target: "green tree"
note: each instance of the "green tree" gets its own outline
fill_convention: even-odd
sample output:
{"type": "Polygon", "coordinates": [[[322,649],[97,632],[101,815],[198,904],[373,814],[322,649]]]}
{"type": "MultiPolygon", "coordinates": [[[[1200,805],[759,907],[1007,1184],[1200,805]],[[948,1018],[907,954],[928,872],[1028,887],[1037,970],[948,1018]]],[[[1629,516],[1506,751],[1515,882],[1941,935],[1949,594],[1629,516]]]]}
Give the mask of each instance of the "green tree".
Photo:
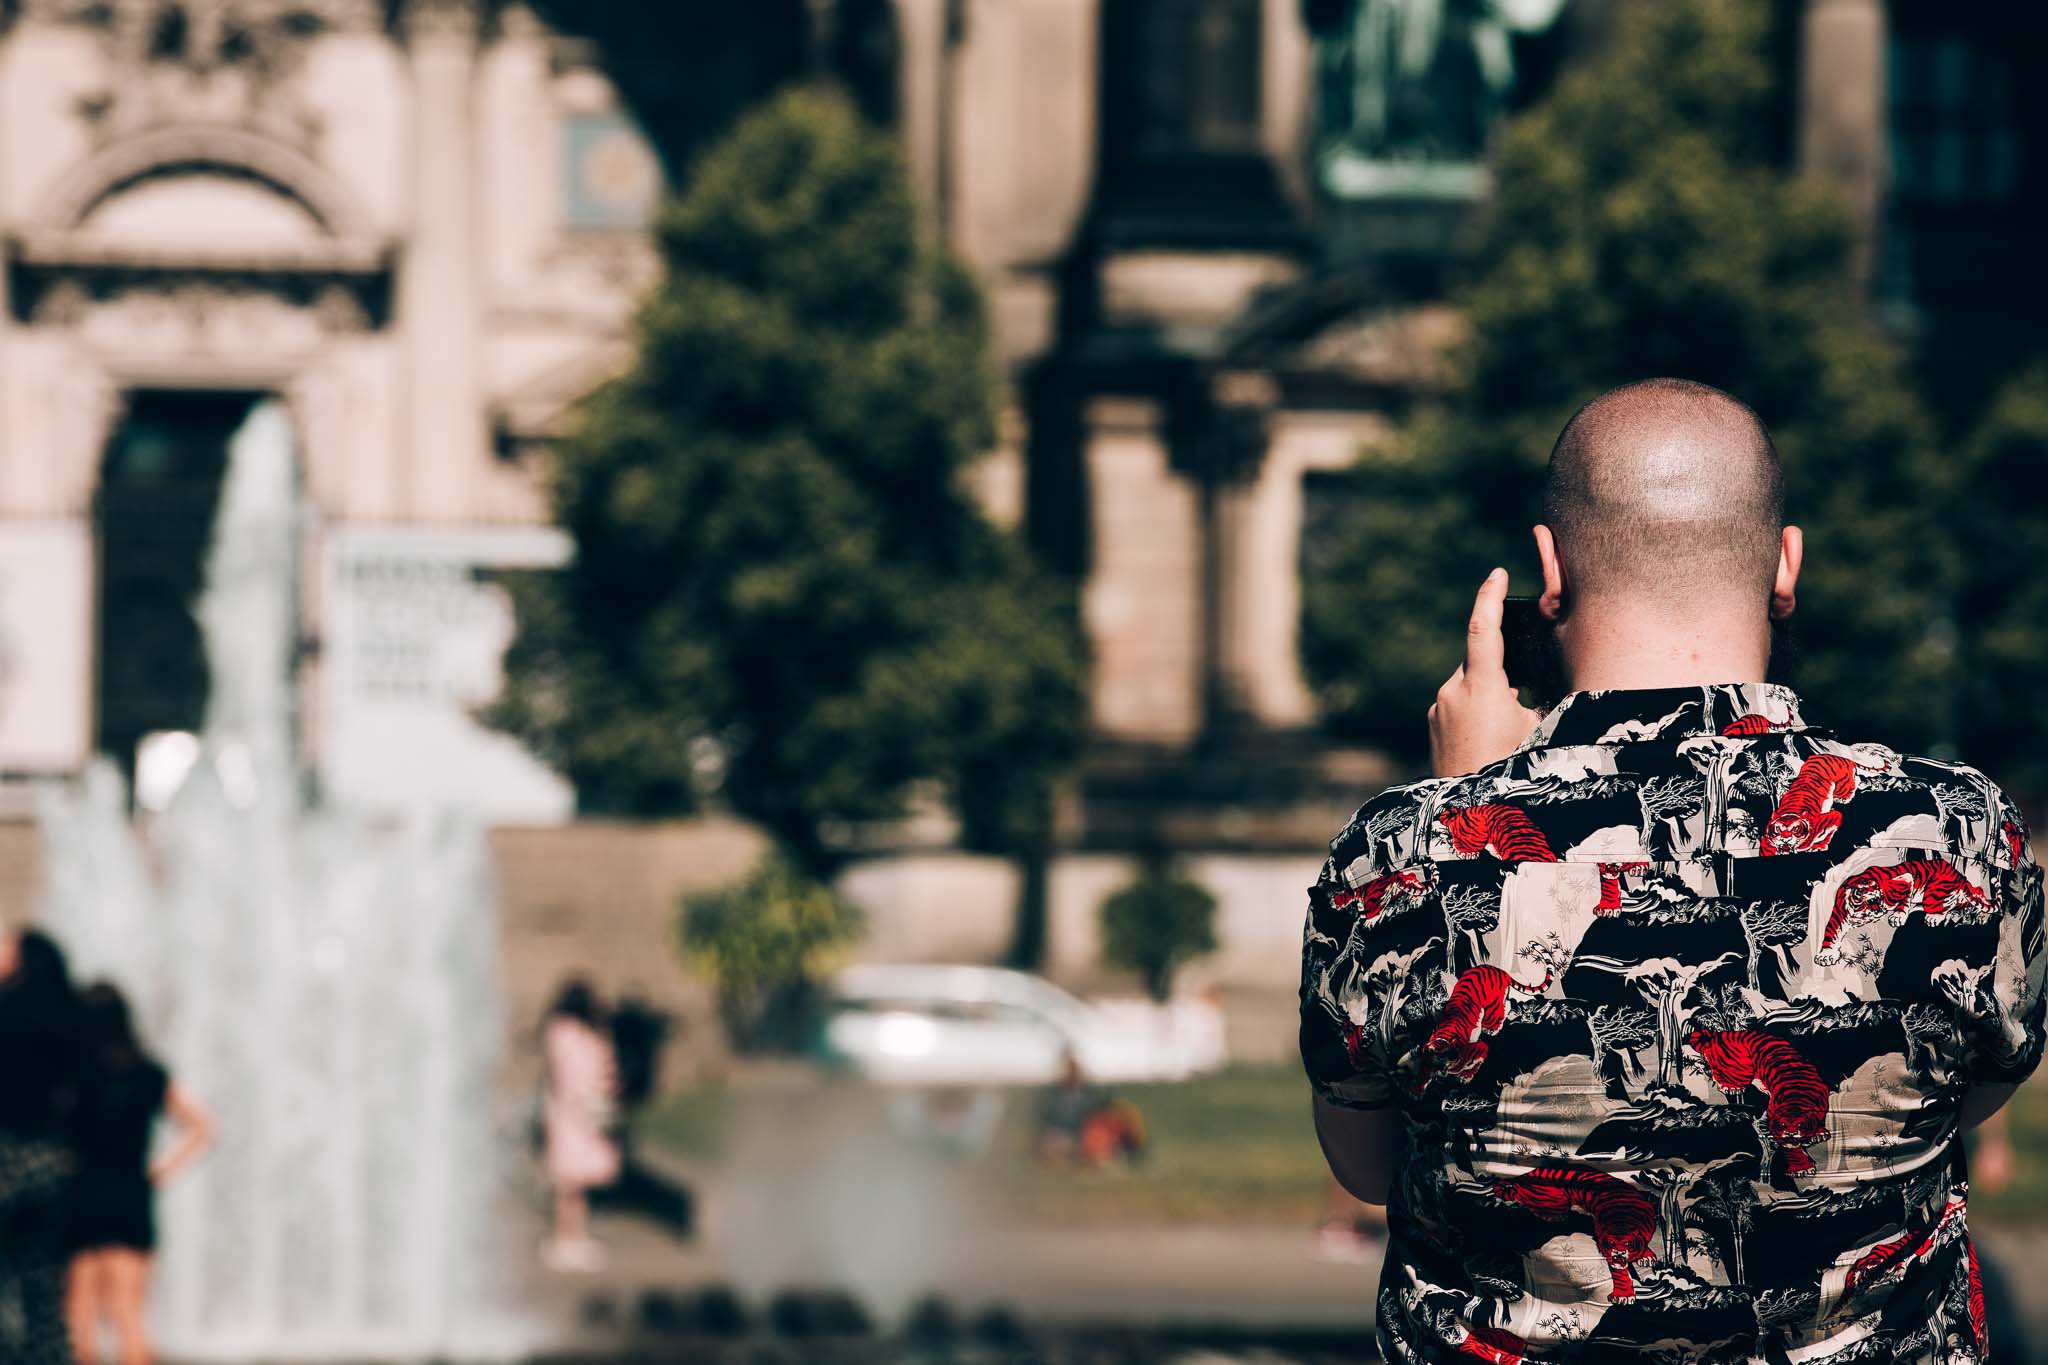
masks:
{"type": "Polygon", "coordinates": [[[1149,994],[1161,1001],[1169,999],[1173,975],[1185,961],[1216,949],[1214,896],[1200,884],[1177,874],[1164,858],[1148,858],[1139,877],[1104,900],[1100,912],[1104,961],[1139,973],[1149,994]]]}
{"type": "Polygon", "coordinates": [[[1503,130],[1470,274],[1457,293],[1470,327],[1447,395],[1359,464],[1352,512],[1311,562],[1304,591],[1303,662],[1336,729],[1416,760],[1427,752],[1423,709],[1461,650],[1460,625],[1481,577],[1497,562],[1516,572],[1516,591],[1535,590],[1527,527],[1537,519],[1541,477],[1554,436],[1575,407],[1614,384],[1661,374],[1710,382],[1749,401],[1773,432],[1787,468],[1789,513],[1808,533],[1798,626],[1804,657],[1795,681],[1822,724],[1912,747],[1935,738],[1951,659],[1930,627],[1946,594],[1954,555],[1927,520],[1945,488],[1926,420],[1892,351],[1867,323],[1851,280],[1849,221],[1829,191],[1786,172],[1766,0],[1663,0],[1627,8],[1611,46],[1503,130]]]}
{"type": "Polygon", "coordinates": [[[815,42],[807,0],[754,0],[741,5],[704,0],[666,0],[658,5],[636,0],[538,0],[535,8],[550,26],[596,45],[607,75],[614,81],[676,180],[683,180],[699,152],[726,131],[744,110],[811,69],[815,42]]]}
{"type": "Polygon", "coordinates": [[[859,937],[864,923],[861,913],[779,850],[772,849],[737,883],[683,899],[680,931],[685,957],[714,982],[721,1018],[733,1043],[741,1048],[786,1047],[800,1043],[816,979],[859,937]]]}
{"type": "Polygon", "coordinates": [[[1080,745],[1082,652],[1072,591],[1042,573],[1016,536],[990,524],[962,482],[963,469],[992,444],[992,373],[980,296],[963,268],[920,241],[908,180],[895,145],[834,94],[804,88],[775,97],[705,155],[657,230],[666,273],[639,313],[637,363],[588,402],[558,457],[553,507],[578,548],[571,568],[516,584],[522,630],[508,657],[508,691],[494,717],[571,777],[586,808],[644,815],[689,812],[711,795],[769,829],[812,875],[829,873],[849,823],[899,816],[911,791],[937,784],[960,813],[971,848],[1029,852],[1048,838],[1051,783],[1080,745]]]}
{"type": "Polygon", "coordinates": [[[1963,558],[1955,612],[1960,646],[1958,738],[1962,754],[1987,768],[2018,799],[2036,810],[2048,797],[2048,715],[2041,710],[2037,691],[2048,654],[2048,588],[2037,568],[2048,556],[2048,507],[2040,493],[2048,484],[2048,359],[2025,367],[2003,386],[1963,450],[1957,501],[1942,522],[1968,532],[1974,549],[1963,558]]]}

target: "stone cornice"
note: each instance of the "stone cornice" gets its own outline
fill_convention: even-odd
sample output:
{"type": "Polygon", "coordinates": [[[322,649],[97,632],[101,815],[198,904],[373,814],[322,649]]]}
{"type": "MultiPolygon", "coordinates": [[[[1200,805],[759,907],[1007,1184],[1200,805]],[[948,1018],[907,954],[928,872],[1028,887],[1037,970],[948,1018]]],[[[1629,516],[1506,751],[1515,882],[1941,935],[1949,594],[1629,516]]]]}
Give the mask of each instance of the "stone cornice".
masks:
{"type": "Polygon", "coordinates": [[[379,326],[388,315],[396,248],[388,242],[366,238],[333,238],[292,246],[211,250],[200,248],[157,248],[95,241],[66,233],[13,233],[0,242],[1,265],[11,277],[10,301],[20,322],[37,321],[96,300],[183,286],[200,286],[233,292],[273,295],[290,304],[319,307],[325,314],[357,318],[351,326],[379,326]]]}
{"type": "Polygon", "coordinates": [[[5,242],[8,263],[26,270],[114,273],[219,273],[255,276],[306,275],[329,277],[368,277],[389,274],[394,253],[391,243],[373,238],[327,238],[301,244],[218,250],[106,243],[68,233],[45,231],[11,234],[5,242]]]}
{"type": "Polygon", "coordinates": [[[454,37],[474,40],[479,36],[483,18],[483,6],[476,0],[405,0],[398,17],[398,30],[409,42],[425,37],[454,37]]]}

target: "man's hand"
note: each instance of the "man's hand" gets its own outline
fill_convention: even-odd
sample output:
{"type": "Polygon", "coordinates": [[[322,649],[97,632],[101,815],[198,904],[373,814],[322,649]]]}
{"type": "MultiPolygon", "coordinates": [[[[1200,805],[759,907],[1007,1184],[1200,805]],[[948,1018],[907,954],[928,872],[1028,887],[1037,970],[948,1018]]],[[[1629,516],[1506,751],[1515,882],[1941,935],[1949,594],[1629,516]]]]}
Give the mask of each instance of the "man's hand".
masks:
{"type": "Polygon", "coordinates": [[[1523,707],[1505,673],[1501,624],[1508,583],[1507,570],[1495,567],[1480,587],[1468,625],[1465,660],[1442,687],[1428,712],[1433,772],[1443,778],[1472,772],[1512,753],[1533,729],[1541,714],[1523,707]]]}

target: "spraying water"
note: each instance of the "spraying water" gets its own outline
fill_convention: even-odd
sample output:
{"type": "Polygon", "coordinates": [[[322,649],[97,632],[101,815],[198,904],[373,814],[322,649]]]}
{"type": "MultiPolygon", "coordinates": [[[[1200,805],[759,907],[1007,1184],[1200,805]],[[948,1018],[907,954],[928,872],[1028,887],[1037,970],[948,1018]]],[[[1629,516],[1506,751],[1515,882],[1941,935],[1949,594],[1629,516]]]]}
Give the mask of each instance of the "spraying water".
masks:
{"type": "Polygon", "coordinates": [[[276,402],[261,403],[234,437],[198,608],[212,683],[195,767],[145,841],[131,828],[122,781],[102,759],[75,792],[47,792],[42,810],[48,870],[43,921],[66,945],[80,974],[119,981],[175,1076],[217,1112],[220,1139],[209,1160],[163,1197],[156,1314],[166,1355],[183,1360],[405,1359],[510,1356],[528,1335],[506,1314],[492,1092],[504,1033],[495,884],[482,828],[453,811],[383,819],[307,801],[293,743],[301,509],[290,421],[276,402]]]}

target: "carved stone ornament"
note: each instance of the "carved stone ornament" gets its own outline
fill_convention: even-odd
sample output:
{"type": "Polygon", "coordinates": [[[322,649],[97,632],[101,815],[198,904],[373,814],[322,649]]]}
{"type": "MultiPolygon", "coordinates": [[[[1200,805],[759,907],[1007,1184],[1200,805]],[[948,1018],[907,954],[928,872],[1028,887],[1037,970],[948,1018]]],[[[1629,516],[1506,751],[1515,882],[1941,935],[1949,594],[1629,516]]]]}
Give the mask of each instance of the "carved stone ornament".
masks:
{"type": "Polygon", "coordinates": [[[171,67],[202,75],[226,69],[240,70],[258,86],[267,86],[292,73],[308,40],[326,31],[375,28],[381,20],[377,0],[23,0],[26,17],[99,29],[118,67],[127,71],[171,67]]]}
{"type": "Polygon", "coordinates": [[[475,37],[481,21],[481,7],[477,0],[407,0],[402,13],[401,26],[408,37],[438,36],[475,37]]]}

